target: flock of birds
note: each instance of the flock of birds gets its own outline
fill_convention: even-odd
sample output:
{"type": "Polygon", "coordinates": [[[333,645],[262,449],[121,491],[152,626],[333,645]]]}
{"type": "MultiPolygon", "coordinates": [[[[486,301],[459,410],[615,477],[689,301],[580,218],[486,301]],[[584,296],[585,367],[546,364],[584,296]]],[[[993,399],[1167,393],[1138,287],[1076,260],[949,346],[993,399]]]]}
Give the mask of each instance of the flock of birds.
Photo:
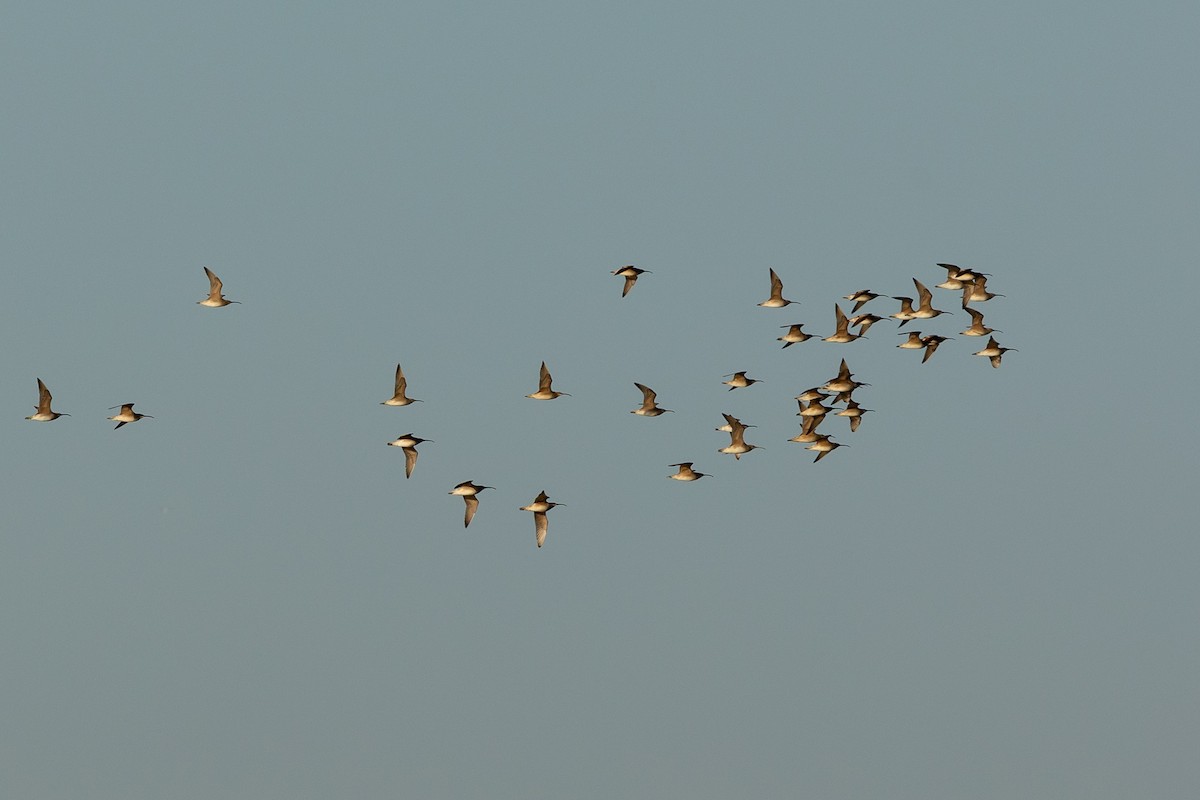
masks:
{"type": "MultiPolygon", "coordinates": [[[[801,420],[801,432],[790,439],[816,453],[814,464],[844,444],[817,430],[829,415],[847,417],[851,433],[857,431],[867,411],[852,396],[858,388],[871,385],[856,380],[843,358],[837,376],[796,396],[801,420]]],[[[835,303],[835,331],[822,341],[847,344],[864,338],[869,327],[886,319],[896,320],[900,329],[914,320],[926,320],[953,313],[933,307],[933,294],[920,280],[912,278],[918,297],[884,295],[865,289],[843,296],[853,304],[850,317],[835,303]],[[883,296],[900,302],[899,310],[885,317],[859,311],[868,303],[883,296]]],[[[946,263],[939,263],[948,276],[934,287],[961,293],[961,309],[971,317],[971,325],[958,335],[973,337],[989,336],[986,346],[972,355],[988,358],[993,367],[999,368],[1004,354],[1016,350],[1001,346],[992,334],[999,331],[986,325],[983,313],[970,305],[1005,296],[988,291],[988,274],[946,263]]],[[[730,443],[716,452],[733,455],[736,460],[760,446],[745,442],[746,429],[753,427],[724,412],[725,424],[715,429],[730,434],[730,443]]],[[[562,503],[551,502],[544,489],[528,504],[517,509],[533,513],[537,547],[543,547],[548,529],[547,512],[562,503]]],[[[923,350],[922,364],[928,361],[943,342],[955,337],[911,331],[899,333],[907,338],[897,348],[923,350]]],[[[464,527],[469,526],[479,507],[478,493],[495,487],[480,485],[469,480],[456,485],[448,494],[465,499],[464,527]]],[[[411,477],[418,458],[417,446],[428,440],[409,432],[387,443],[405,452],[405,478],[411,477]]],[[[37,411],[25,419],[45,423],[70,415],[52,410],[53,396],[39,377],[37,411]]],[[[658,406],[656,392],[644,384],[633,383],[642,394],[642,404],[629,413],[653,418],[672,411],[658,406]]],[[[207,267],[203,268],[210,284],[209,295],[197,304],[216,309],[239,302],[224,298],[222,281],[207,267]]],[[[551,374],[544,360],[540,367],[538,389],[525,397],[536,400],[553,400],[570,394],[553,389],[551,374]]],[[[380,404],[401,407],[422,401],[408,396],[407,378],[397,363],[393,396],[380,404]]],[[[783,298],[783,283],[774,269],[770,270],[770,297],[757,305],[764,308],[783,308],[796,302],[783,298]]],[[[106,419],[116,422],[116,429],[152,416],[135,412],[133,402],[110,408],[119,412],[106,419]]],[[[786,348],[815,338],[803,331],[804,323],[782,325],[788,332],[776,339],[786,348]]],[[[641,276],[650,272],[630,265],[612,271],[612,275],[624,278],[622,298],[628,295],[641,276]]],[[[686,483],[708,476],[693,469],[694,461],[670,464],[678,470],[666,477],[686,483]]],[[[747,388],[762,381],[740,371],[723,376],[730,391],[747,388]]]]}

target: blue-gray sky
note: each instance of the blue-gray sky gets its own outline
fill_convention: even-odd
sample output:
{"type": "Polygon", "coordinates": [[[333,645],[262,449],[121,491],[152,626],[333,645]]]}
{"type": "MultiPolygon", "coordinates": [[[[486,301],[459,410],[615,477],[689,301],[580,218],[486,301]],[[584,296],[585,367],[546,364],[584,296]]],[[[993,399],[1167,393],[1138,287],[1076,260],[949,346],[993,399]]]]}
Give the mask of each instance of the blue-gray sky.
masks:
{"type": "MultiPolygon", "coordinates": [[[[24,798],[630,797],[1177,798],[1200,784],[1195,485],[1196,437],[1186,404],[1197,388],[1188,300],[1196,291],[1200,12],[1190,3],[830,3],[411,3],[171,5],[127,3],[10,5],[0,35],[0,121],[4,472],[0,540],[0,790],[24,798]],[[831,333],[834,301],[856,288],[911,295],[911,278],[939,282],[943,260],[992,272],[988,320],[1014,352],[994,371],[967,338],[947,342],[925,366],[883,322],[855,345],[807,342],[780,351],[781,324],[831,333]],[[866,422],[822,463],[796,443],[795,393],[831,377],[844,356],[862,381],[866,422]],[[746,438],[765,447],[737,461],[718,453],[723,410],[757,425],[746,438]],[[524,505],[542,488],[560,503],[541,551],[524,505]],[[430,440],[410,481],[388,440],[410,430],[430,440]],[[492,485],[468,531],[452,486],[469,479],[492,485]],[[69,419],[26,423],[40,376],[69,419]],[[202,309],[207,264],[243,306],[202,309]],[[639,419],[634,380],[651,385],[674,414],[639,419]],[[543,358],[570,399],[529,401],[543,358]],[[759,310],[772,266],[799,307],[759,310]],[[421,405],[384,408],[398,361],[421,405]],[[154,418],[113,432],[107,407],[131,401],[154,418]],[[626,263],[652,270],[625,300],[612,270],[626,263]],[[714,476],[688,485],[664,478],[683,459],[714,476]],[[730,394],[719,381],[737,369],[765,382],[730,394]]],[[[953,335],[968,323],[961,312],[919,327],[953,335]]]]}

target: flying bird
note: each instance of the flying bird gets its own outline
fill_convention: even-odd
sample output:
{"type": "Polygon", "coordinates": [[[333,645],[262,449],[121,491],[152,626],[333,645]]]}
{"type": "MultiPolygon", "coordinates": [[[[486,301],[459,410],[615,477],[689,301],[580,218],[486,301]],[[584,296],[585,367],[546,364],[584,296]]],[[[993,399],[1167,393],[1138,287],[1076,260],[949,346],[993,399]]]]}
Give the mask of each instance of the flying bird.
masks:
{"type": "Polygon", "coordinates": [[[470,481],[466,481],[455,486],[448,494],[463,497],[465,504],[464,528],[469,526],[477,510],[479,503],[477,496],[479,492],[485,489],[493,489],[496,487],[477,485],[470,481]]]}
{"type": "Polygon", "coordinates": [[[543,490],[529,505],[519,508],[519,510],[533,512],[534,516],[537,547],[541,549],[545,540],[548,528],[548,522],[546,514],[552,508],[563,504],[548,501],[547,493],[543,490]]]}
{"type": "Polygon", "coordinates": [[[964,310],[972,317],[972,325],[967,329],[961,332],[960,335],[971,336],[980,336],[987,335],[993,332],[1002,332],[984,325],[984,316],[982,312],[968,306],[964,306],[964,310]]]}
{"type": "Polygon", "coordinates": [[[731,378],[731,380],[721,382],[722,384],[730,386],[729,392],[737,388],[744,388],[758,382],[763,382],[759,379],[751,379],[746,377],[746,371],[742,371],[722,376],[731,378]]]}
{"type": "Polygon", "coordinates": [[[845,296],[843,299],[856,302],[850,313],[855,314],[860,310],[862,306],[874,299],[880,297],[881,295],[873,292],[868,289],[864,289],[845,296]]]}
{"type": "Polygon", "coordinates": [[[803,323],[799,324],[785,325],[780,327],[789,329],[783,337],[777,337],[777,341],[784,342],[783,350],[795,343],[801,343],[813,337],[802,331],[803,323]]]}
{"type": "Polygon", "coordinates": [[[994,337],[989,337],[989,340],[985,348],[972,355],[988,357],[993,367],[998,368],[1000,367],[1003,354],[1010,351],[1018,351],[1012,348],[1001,347],[994,337]]]}
{"type": "MultiPolygon", "coordinates": [[[[124,425],[137,421],[143,418],[153,418],[153,416],[134,412],[133,409],[134,403],[127,403],[119,406],[120,410],[118,414],[107,418],[111,421],[116,421],[117,423],[114,430],[118,429],[124,425]]],[[[117,409],[118,406],[113,406],[109,410],[117,409]]]]}
{"type": "Polygon", "coordinates": [[[35,408],[37,412],[33,415],[28,416],[24,419],[36,421],[52,421],[62,416],[68,416],[70,414],[54,412],[51,408],[52,396],[40,377],[37,381],[39,392],[39,400],[35,408]]]}
{"type": "Polygon", "coordinates": [[[769,298],[757,305],[761,307],[774,308],[780,308],[797,301],[785,300],[782,296],[783,285],[781,280],[773,269],[770,269],[771,291],[769,298]]]}
{"type": "Polygon", "coordinates": [[[849,333],[849,321],[839,305],[835,304],[835,314],[836,328],[834,334],[824,338],[823,341],[837,343],[847,343],[861,338],[865,338],[862,333],[854,334],[849,333]]]}
{"type": "Polygon", "coordinates": [[[201,301],[197,301],[198,304],[208,307],[221,307],[235,303],[240,304],[240,301],[232,301],[225,298],[222,292],[223,286],[222,281],[207,267],[203,267],[210,283],[210,289],[208,297],[201,301]]]}
{"type": "Polygon", "coordinates": [[[421,402],[420,400],[412,398],[406,397],[407,382],[402,370],[401,365],[397,364],[396,368],[394,388],[394,396],[380,404],[394,406],[405,406],[415,402],[421,402]]]}
{"type": "Polygon", "coordinates": [[[527,398],[539,400],[552,400],[564,395],[571,396],[567,393],[555,391],[551,388],[552,378],[544,361],[543,361],[540,368],[539,387],[538,391],[532,394],[526,395],[527,398]]]}
{"type": "Polygon", "coordinates": [[[654,417],[666,413],[671,412],[673,410],[661,408],[656,405],[656,393],[648,387],[635,381],[634,385],[643,393],[643,404],[638,408],[629,412],[637,415],[654,417]]]}
{"type": "Polygon", "coordinates": [[[622,294],[623,298],[629,293],[635,284],[639,276],[651,272],[648,270],[641,269],[631,266],[625,266],[611,272],[615,276],[621,276],[625,278],[622,294]]]}
{"type": "Polygon", "coordinates": [[[692,466],[693,462],[683,462],[675,464],[667,465],[670,466],[679,467],[676,473],[667,476],[668,478],[679,481],[694,481],[709,475],[704,473],[693,471],[692,466]]]}
{"type": "Polygon", "coordinates": [[[387,443],[390,446],[400,447],[404,452],[406,461],[405,466],[406,479],[410,478],[415,466],[418,456],[416,446],[422,442],[433,441],[414,436],[414,434],[410,433],[401,436],[394,440],[387,443]]]}

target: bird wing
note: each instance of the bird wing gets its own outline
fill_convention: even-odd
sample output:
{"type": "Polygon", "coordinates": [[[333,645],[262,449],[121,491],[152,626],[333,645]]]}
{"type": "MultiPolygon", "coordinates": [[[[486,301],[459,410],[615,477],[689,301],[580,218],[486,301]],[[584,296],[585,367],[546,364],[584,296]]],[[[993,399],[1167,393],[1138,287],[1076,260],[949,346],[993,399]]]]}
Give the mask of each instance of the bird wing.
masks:
{"type": "Polygon", "coordinates": [[[464,496],[465,506],[464,528],[470,524],[477,510],[479,503],[478,499],[474,496],[467,495],[469,496],[464,496]]]}
{"type": "Polygon", "coordinates": [[[626,296],[637,281],[637,274],[626,275],[622,292],[622,297],[626,296]]]}
{"type": "Polygon", "coordinates": [[[548,520],[545,512],[534,512],[535,528],[537,547],[541,548],[545,540],[548,528],[548,520]]]}
{"type": "Polygon", "coordinates": [[[405,395],[407,383],[400,364],[397,364],[395,378],[395,396],[401,396],[405,395]]]}
{"type": "Polygon", "coordinates": [[[552,378],[548,369],[544,361],[541,364],[539,376],[539,391],[550,391],[551,389],[552,378]]]}
{"type": "Polygon", "coordinates": [[[37,409],[38,413],[49,413],[52,400],[52,395],[42,380],[38,378],[39,398],[37,409]]]}
{"type": "Polygon", "coordinates": [[[913,282],[918,292],[919,305],[924,306],[932,302],[932,294],[920,281],[913,277],[913,282]]]}
{"type": "Polygon", "coordinates": [[[642,384],[635,382],[635,386],[643,393],[644,399],[643,408],[650,408],[655,405],[656,397],[656,392],[642,384]]]}
{"type": "Polygon", "coordinates": [[[215,298],[219,298],[222,292],[223,284],[221,280],[206,266],[204,270],[210,282],[210,297],[215,298]]]}
{"type": "Polygon", "coordinates": [[[410,478],[416,463],[418,456],[417,450],[413,447],[407,447],[403,449],[406,461],[405,466],[406,479],[410,478]]]}

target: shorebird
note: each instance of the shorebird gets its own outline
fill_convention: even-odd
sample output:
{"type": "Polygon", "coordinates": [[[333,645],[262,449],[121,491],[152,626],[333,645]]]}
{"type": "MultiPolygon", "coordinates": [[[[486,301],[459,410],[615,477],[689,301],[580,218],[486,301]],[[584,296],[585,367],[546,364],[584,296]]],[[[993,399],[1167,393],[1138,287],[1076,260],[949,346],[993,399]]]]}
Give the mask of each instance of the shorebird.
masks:
{"type": "MultiPolygon", "coordinates": [[[[903,349],[921,349],[925,347],[920,331],[910,331],[907,335],[907,339],[896,347],[903,349]]],[[[897,335],[906,335],[902,333],[897,335]]]]}
{"type": "Polygon", "coordinates": [[[962,305],[965,309],[970,302],[983,302],[991,299],[995,297],[1004,297],[1004,295],[991,292],[987,290],[987,277],[980,273],[973,284],[964,284],[962,305]]]}
{"type": "Polygon", "coordinates": [[[938,263],[936,266],[943,268],[947,270],[947,283],[958,282],[960,286],[943,286],[939,284],[939,288],[952,289],[961,289],[963,284],[969,284],[973,283],[981,276],[986,274],[967,268],[961,268],[957,265],[946,263],[938,263]]]}
{"type": "Polygon", "coordinates": [[[479,502],[476,495],[483,490],[496,487],[477,485],[471,481],[467,481],[457,485],[447,494],[459,496],[462,496],[465,502],[465,508],[464,527],[469,526],[477,510],[479,502]]]}
{"type": "Polygon", "coordinates": [[[761,381],[761,379],[751,379],[746,377],[746,371],[742,371],[722,376],[731,378],[732,379],[721,383],[730,386],[729,392],[737,388],[744,388],[761,381]]]}
{"type": "Polygon", "coordinates": [[[820,399],[815,399],[809,402],[807,406],[802,405],[797,415],[807,418],[816,417],[823,417],[833,409],[822,405],[820,399]]]}
{"type": "Polygon", "coordinates": [[[718,450],[719,453],[734,455],[735,460],[740,460],[740,456],[753,450],[759,448],[756,445],[748,444],[744,441],[744,434],[746,426],[741,423],[735,418],[728,414],[723,414],[727,422],[730,429],[731,442],[729,446],[718,450]]]}
{"type": "Polygon", "coordinates": [[[802,403],[818,399],[823,399],[828,396],[819,388],[815,387],[806,390],[794,398],[802,403]]]}
{"type": "Polygon", "coordinates": [[[983,313],[968,306],[964,306],[964,310],[972,317],[972,325],[967,329],[961,332],[960,335],[971,336],[980,336],[987,335],[993,332],[1002,332],[984,325],[984,317],[983,313]]]}
{"type": "Polygon", "coordinates": [[[849,446],[835,442],[828,436],[824,436],[815,441],[804,449],[813,451],[818,453],[813,463],[818,462],[830,452],[839,447],[844,446],[849,446]]]}
{"type": "Polygon", "coordinates": [[[800,443],[814,442],[824,435],[816,433],[817,429],[825,419],[825,415],[820,416],[807,416],[803,417],[801,425],[801,432],[797,437],[793,437],[788,441],[800,443]]]}
{"type": "Polygon", "coordinates": [[[410,398],[406,396],[407,381],[404,375],[400,364],[397,364],[395,376],[394,393],[393,397],[381,403],[382,404],[392,406],[404,406],[416,402],[421,402],[421,400],[410,398]]]}
{"type": "Polygon", "coordinates": [[[921,338],[921,342],[925,350],[921,363],[925,363],[933,354],[941,343],[953,337],[942,336],[934,334],[930,334],[921,338]]]}
{"type": "Polygon", "coordinates": [[[947,270],[947,279],[943,282],[936,285],[936,288],[951,290],[961,290],[965,285],[973,283],[978,275],[981,274],[972,270],[961,268],[954,264],[940,263],[936,265],[947,270]]]}
{"type": "Polygon", "coordinates": [[[846,360],[842,359],[837,377],[829,381],[819,389],[839,395],[847,395],[860,386],[868,386],[869,384],[852,380],[853,374],[849,370],[846,360]]]}
{"type": "Polygon", "coordinates": [[[708,474],[697,472],[692,469],[693,462],[682,462],[675,464],[671,464],[667,466],[679,467],[678,471],[674,474],[666,476],[671,479],[681,481],[694,481],[709,475],[708,474]]]}
{"type": "Polygon", "coordinates": [[[622,297],[625,297],[630,291],[641,274],[650,273],[650,271],[637,268],[631,265],[612,271],[613,276],[623,276],[625,280],[622,292],[622,297]]]}
{"type": "Polygon", "coordinates": [[[542,361],[540,369],[539,388],[537,392],[525,396],[528,398],[540,400],[552,400],[564,395],[571,396],[567,393],[562,393],[551,389],[552,378],[544,361],[542,361]]]}
{"type": "Polygon", "coordinates": [[[743,429],[750,427],[757,427],[754,425],[749,425],[741,423],[738,419],[728,414],[721,414],[727,420],[726,424],[715,429],[718,432],[732,432],[736,429],[743,429]]]}
{"type": "Polygon", "coordinates": [[[849,321],[839,305],[835,304],[835,314],[836,326],[835,333],[828,337],[824,337],[823,341],[838,343],[847,343],[861,338],[865,338],[861,333],[855,334],[848,333],[849,321]]]}
{"type": "Polygon", "coordinates": [[[533,512],[534,516],[537,547],[542,547],[545,540],[548,528],[548,522],[546,514],[552,508],[563,504],[548,501],[548,497],[544,489],[529,505],[519,508],[519,510],[533,512]]]}
{"type": "Polygon", "coordinates": [[[395,446],[399,447],[404,451],[406,460],[405,468],[406,478],[410,478],[415,466],[418,456],[416,446],[422,442],[433,441],[414,436],[414,434],[410,433],[401,436],[394,440],[387,443],[390,446],[395,446]]]}
{"type": "Polygon", "coordinates": [[[861,314],[850,318],[849,322],[850,326],[859,327],[859,334],[865,334],[873,324],[884,319],[883,317],[869,313],[867,314],[861,314]]]}
{"type": "Polygon", "coordinates": [[[642,406],[629,412],[637,415],[654,417],[665,413],[672,412],[672,410],[660,408],[656,404],[656,393],[648,387],[635,381],[634,385],[643,393],[643,401],[642,406]]]}
{"type": "Polygon", "coordinates": [[[797,301],[785,300],[782,296],[782,282],[774,270],[770,268],[771,290],[770,298],[756,305],[761,307],[774,308],[780,308],[797,301]]]}
{"type": "Polygon", "coordinates": [[[934,309],[932,306],[932,293],[917,279],[913,277],[913,282],[918,292],[919,302],[919,306],[913,313],[913,317],[917,319],[928,319],[933,318],[942,314],[952,314],[950,312],[934,309]]]}
{"type": "Polygon", "coordinates": [[[860,308],[868,302],[881,296],[880,294],[874,293],[868,289],[864,289],[845,296],[843,299],[856,302],[851,311],[852,314],[858,312],[860,308]]]}
{"type": "Polygon", "coordinates": [[[850,400],[847,404],[846,408],[836,412],[836,415],[848,417],[850,424],[850,429],[853,434],[858,428],[864,414],[873,410],[862,408],[855,400],[850,400]]]}
{"type": "Polygon", "coordinates": [[[784,342],[783,350],[795,343],[801,343],[813,337],[802,332],[803,323],[799,324],[785,325],[780,327],[789,329],[783,337],[777,337],[777,341],[784,342]]]}
{"type": "Polygon", "coordinates": [[[120,408],[120,412],[116,415],[106,418],[112,421],[118,422],[114,429],[118,429],[124,425],[130,423],[135,422],[143,418],[153,418],[153,416],[134,412],[133,407],[134,403],[128,403],[118,406],[111,407],[110,410],[120,408]]]}
{"type": "Polygon", "coordinates": [[[1018,351],[1012,348],[1001,347],[994,337],[989,337],[989,340],[985,348],[972,355],[989,357],[991,363],[994,368],[1000,368],[1003,353],[1011,351],[1018,351]]]}
{"type": "Polygon", "coordinates": [[[40,377],[37,381],[39,392],[39,400],[35,408],[37,412],[33,415],[28,416],[24,419],[36,421],[52,421],[62,416],[69,416],[69,414],[54,412],[51,408],[52,396],[40,377]]]}
{"type": "Polygon", "coordinates": [[[235,303],[240,304],[240,302],[228,300],[222,295],[222,281],[207,267],[203,267],[210,283],[210,289],[208,297],[201,301],[197,301],[198,304],[208,307],[221,307],[235,303]]]}
{"type": "Polygon", "coordinates": [[[892,299],[901,301],[901,308],[897,313],[889,315],[889,317],[901,321],[898,327],[902,327],[908,322],[915,318],[915,312],[912,306],[913,298],[902,296],[893,296],[892,299]]]}

